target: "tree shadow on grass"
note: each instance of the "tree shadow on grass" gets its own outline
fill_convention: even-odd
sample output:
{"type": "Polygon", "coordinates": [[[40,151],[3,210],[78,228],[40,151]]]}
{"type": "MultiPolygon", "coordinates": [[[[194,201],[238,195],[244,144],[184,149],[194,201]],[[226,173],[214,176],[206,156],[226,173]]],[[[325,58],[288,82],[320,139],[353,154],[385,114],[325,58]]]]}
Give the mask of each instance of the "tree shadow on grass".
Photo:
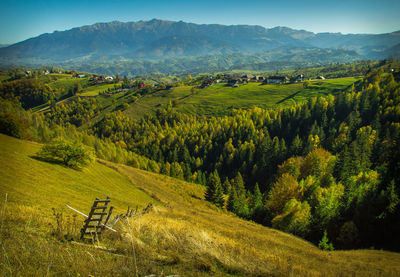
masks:
{"type": "Polygon", "coordinates": [[[293,99],[296,95],[300,93],[302,91],[298,91],[292,94],[277,102],[276,103],[276,104],[280,104],[290,99],[293,99]]]}
{"type": "Polygon", "coordinates": [[[59,165],[66,168],[73,169],[78,171],[82,171],[82,168],[77,166],[68,165],[63,161],[60,159],[53,158],[49,157],[42,157],[38,155],[29,155],[30,158],[40,161],[45,162],[52,164],[59,165]]]}

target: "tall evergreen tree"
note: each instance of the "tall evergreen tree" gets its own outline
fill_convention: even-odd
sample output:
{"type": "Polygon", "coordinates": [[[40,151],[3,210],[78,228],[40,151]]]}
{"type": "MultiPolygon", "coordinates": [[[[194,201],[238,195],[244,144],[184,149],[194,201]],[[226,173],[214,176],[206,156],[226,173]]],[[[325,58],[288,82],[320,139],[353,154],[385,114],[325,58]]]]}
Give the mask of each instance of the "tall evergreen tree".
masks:
{"type": "Polygon", "coordinates": [[[233,204],[233,209],[232,211],[238,215],[245,218],[249,216],[249,210],[247,201],[246,196],[246,190],[244,184],[243,179],[240,173],[239,171],[238,173],[234,179],[232,185],[233,197],[237,196],[235,200],[235,198],[232,199],[234,206],[233,204]],[[234,200],[238,201],[237,202],[233,201],[234,200]]]}
{"type": "Polygon", "coordinates": [[[223,190],[225,194],[229,194],[231,189],[231,185],[228,179],[229,178],[225,178],[225,180],[222,185],[223,190]]]}
{"type": "Polygon", "coordinates": [[[237,194],[235,187],[232,187],[228,198],[227,209],[232,212],[235,213],[237,212],[239,206],[237,194]]]}
{"type": "Polygon", "coordinates": [[[223,191],[220,179],[217,171],[215,171],[209,175],[207,181],[207,189],[205,194],[205,198],[206,200],[215,204],[220,207],[223,207],[225,202],[223,196],[223,191]]]}
{"type": "Polygon", "coordinates": [[[263,206],[262,197],[262,195],[259,188],[258,183],[256,183],[251,199],[250,206],[251,209],[254,210],[258,208],[263,206]]]}

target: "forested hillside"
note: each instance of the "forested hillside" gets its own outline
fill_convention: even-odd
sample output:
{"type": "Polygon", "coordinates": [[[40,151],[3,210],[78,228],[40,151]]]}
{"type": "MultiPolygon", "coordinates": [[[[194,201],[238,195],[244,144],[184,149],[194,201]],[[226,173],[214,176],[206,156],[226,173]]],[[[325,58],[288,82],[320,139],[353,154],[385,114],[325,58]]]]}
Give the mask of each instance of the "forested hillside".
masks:
{"type": "MultiPolygon", "coordinates": [[[[94,148],[98,157],[127,164],[144,169],[207,186],[206,199],[243,217],[305,238],[327,249],[331,248],[329,241],[337,248],[359,248],[371,247],[400,250],[400,241],[397,237],[400,227],[399,189],[400,177],[399,145],[400,135],[400,89],[397,63],[391,63],[370,71],[358,82],[344,90],[325,97],[311,98],[304,104],[300,103],[290,107],[271,109],[253,108],[245,110],[235,108],[229,115],[221,117],[188,115],[177,111],[172,103],[137,121],[127,116],[123,111],[123,101],[133,101],[131,96],[121,94],[115,98],[103,97],[76,100],[69,105],[52,105],[46,113],[32,113],[21,108],[13,95],[3,94],[9,100],[3,100],[0,112],[1,131],[10,135],[42,141],[47,141],[56,136],[65,136],[82,142],[94,148]],[[228,201],[224,200],[223,194],[227,195],[228,201]],[[102,116],[103,109],[108,111],[102,116]]],[[[152,89],[143,88],[142,94],[152,89]]]]}
{"type": "Polygon", "coordinates": [[[316,242],[321,238],[324,230],[328,230],[328,237],[341,247],[381,247],[399,250],[399,241],[394,238],[399,228],[398,222],[399,182],[399,138],[400,134],[399,85],[391,74],[380,69],[368,74],[361,83],[338,95],[312,99],[306,104],[280,110],[265,110],[258,108],[234,111],[231,116],[220,118],[197,117],[175,112],[172,106],[159,110],[156,114],[137,123],[120,113],[110,114],[95,126],[94,133],[101,138],[125,144],[128,148],[162,164],[161,173],[211,186],[221,185],[225,193],[229,194],[228,208],[239,215],[303,236],[316,242]],[[260,193],[264,193],[264,206],[260,193]]]}

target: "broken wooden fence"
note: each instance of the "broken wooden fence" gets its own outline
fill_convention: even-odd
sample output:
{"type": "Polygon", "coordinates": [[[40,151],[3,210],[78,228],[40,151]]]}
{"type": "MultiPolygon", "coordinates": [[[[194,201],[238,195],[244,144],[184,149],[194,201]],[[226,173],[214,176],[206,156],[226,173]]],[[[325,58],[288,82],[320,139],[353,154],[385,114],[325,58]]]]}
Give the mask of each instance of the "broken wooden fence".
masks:
{"type": "Polygon", "coordinates": [[[100,240],[102,231],[108,226],[106,225],[110,218],[113,210],[113,206],[110,206],[108,213],[107,211],[108,205],[110,201],[110,197],[107,197],[104,201],[96,198],[92,206],[89,214],[86,220],[85,220],[83,228],[81,230],[81,239],[92,239],[96,238],[100,240]]]}
{"type": "Polygon", "coordinates": [[[90,211],[89,216],[67,205],[66,206],[71,209],[80,214],[86,217],[83,228],[81,230],[81,239],[87,239],[94,240],[95,238],[99,240],[101,236],[102,231],[106,228],[114,232],[118,232],[112,228],[120,219],[133,217],[131,216],[136,215],[142,215],[148,213],[153,207],[152,203],[150,203],[140,212],[138,212],[138,207],[134,210],[129,208],[125,214],[120,214],[116,216],[113,220],[109,221],[113,211],[113,206],[110,206],[108,213],[107,209],[111,199],[107,196],[106,200],[95,199],[90,211]],[[111,227],[106,224],[109,222],[111,223],[111,227]]]}

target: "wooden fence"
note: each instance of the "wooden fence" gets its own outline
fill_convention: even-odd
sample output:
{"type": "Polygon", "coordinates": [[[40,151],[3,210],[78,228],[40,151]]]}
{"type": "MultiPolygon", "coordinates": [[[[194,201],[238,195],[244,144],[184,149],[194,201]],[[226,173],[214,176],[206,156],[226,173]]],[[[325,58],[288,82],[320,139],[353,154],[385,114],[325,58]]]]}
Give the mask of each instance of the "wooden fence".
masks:
{"type": "Polygon", "coordinates": [[[108,226],[106,225],[110,218],[113,210],[113,206],[110,206],[108,213],[107,210],[110,201],[110,197],[107,197],[104,201],[96,198],[92,206],[89,214],[86,220],[85,220],[83,228],[81,230],[81,239],[88,239],[92,240],[101,238],[101,234],[103,230],[108,226]]]}

